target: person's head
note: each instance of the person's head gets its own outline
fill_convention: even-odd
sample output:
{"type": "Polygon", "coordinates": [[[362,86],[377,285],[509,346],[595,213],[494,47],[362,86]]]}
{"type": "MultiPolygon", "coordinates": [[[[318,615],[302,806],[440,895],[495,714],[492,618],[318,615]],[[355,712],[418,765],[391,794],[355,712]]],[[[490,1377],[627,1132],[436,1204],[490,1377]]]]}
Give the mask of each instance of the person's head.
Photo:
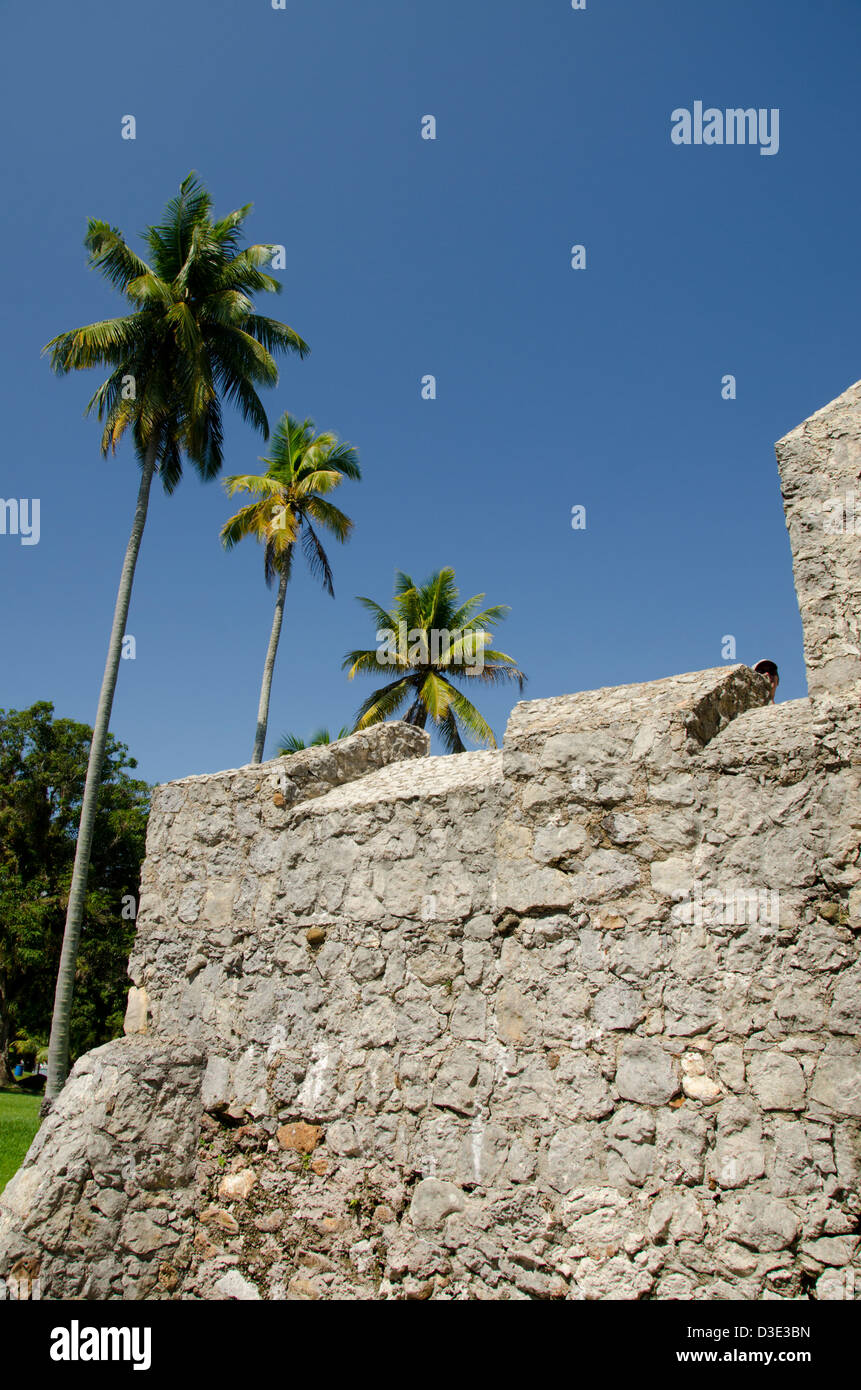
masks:
{"type": "Polygon", "coordinates": [[[764,675],[769,682],[771,689],[771,702],[774,702],[776,691],[779,684],[779,678],[778,669],[776,663],[769,659],[765,659],[756,663],[753,670],[760,674],[764,675]]]}

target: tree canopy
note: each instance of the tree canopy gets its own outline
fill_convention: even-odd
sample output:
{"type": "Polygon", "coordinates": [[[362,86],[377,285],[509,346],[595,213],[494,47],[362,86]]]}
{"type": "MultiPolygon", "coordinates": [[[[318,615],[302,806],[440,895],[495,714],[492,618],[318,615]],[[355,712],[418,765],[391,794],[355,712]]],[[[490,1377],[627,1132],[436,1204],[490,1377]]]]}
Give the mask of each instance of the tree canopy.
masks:
{"type": "Polygon", "coordinates": [[[256,388],[274,386],[279,379],[274,354],[293,352],[304,358],[311,349],[290,326],[256,312],[251,295],[262,292],[281,293],[282,285],[265,270],[275,249],[272,245],[241,246],[242,226],[252,207],[248,204],[215,221],[211,196],[193,172],[166,206],[163,222],[146,231],[149,263],[131,249],[120,230],[101,220],[89,219],[85,241],[91,264],[129,301],[133,313],[61,333],[45,346],[53,369],[60,375],[101,365],[113,369],[87,405],[103,421],[102,452],[115,448],[126,431],[130,429],[140,459],[154,446],[164,490],[172,493],[182,474],[183,453],[205,480],[217,476],[223,461],[222,398],[237,407],[242,417],[267,438],[270,426],[256,388]]]}
{"type": "Polygon", "coordinates": [[[370,694],[359,707],[354,730],[364,729],[394,716],[406,704],[405,722],[423,729],[430,718],[448,752],[464,752],[463,732],[482,746],[496,747],[495,734],[479,711],[453,682],[478,681],[489,685],[514,680],[522,691],[526,677],[511,656],[490,646],[492,631],[508,612],[507,604],[480,608],[486,595],[480,593],[461,603],[453,569],[445,566],[419,585],[406,573],[396,571],[394,601],[388,611],[367,596],[357,599],[377,623],[378,648],[351,650],[342,662],[351,680],[356,674],[395,675],[395,679],[370,694]]]}
{"type": "MultiPolygon", "coordinates": [[[[39,702],[24,710],[0,710],[0,1076],[4,1069],[10,1041],[22,1032],[31,1038],[47,1038],[92,729],[73,720],[55,717],[52,703],[39,702]]],[[[126,965],[134,931],[140,867],[144,853],[150,787],[129,774],[137,767],[126,746],[110,735],[103,767],[72,1018],[72,1051],[76,1055],[121,1032],[127,986],[126,965]]]]}

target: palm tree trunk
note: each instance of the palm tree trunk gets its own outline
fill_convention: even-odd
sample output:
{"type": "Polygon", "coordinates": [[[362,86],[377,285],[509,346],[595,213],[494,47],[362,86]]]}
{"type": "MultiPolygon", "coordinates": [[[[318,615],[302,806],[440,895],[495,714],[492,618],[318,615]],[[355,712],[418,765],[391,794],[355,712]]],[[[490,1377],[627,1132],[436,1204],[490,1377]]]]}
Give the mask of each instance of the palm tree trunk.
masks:
{"type": "Polygon", "coordinates": [[[8,1086],[12,1080],[7,1063],[7,1057],[11,1028],[8,1001],[2,977],[0,977],[0,1086],[8,1086]]]}
{"type": "Polygon", "coordinates": [[[404,717],[403,722],[421,729],[425,729],[428,715],[428,710],[419,696],[412,704],[404,717]]]}
{"type": "Polygon", "coordinates": [[[147,514],[151,483],[155,470],[159,441],[154,437],[145,454],[131,535],[127,547],[119,584],[108,651],[90,749],[61,954],[56,986],[49,1050],[48,1073],[43,1110],[45,1115],[65,1083],[69,1067],[70,1020],[77,958],[83,918],[96,813],[111,713],[137,560],[147,514]]]}
{"type": "Polygon", "coordinates": [[[251,762],[255,764],[261,763],[266,739],[271,688],[276,657],[282,625],[287,583],[287,564],[282,564],[270,638],[264,668],[258,712],[255,739],[251,762]]]}

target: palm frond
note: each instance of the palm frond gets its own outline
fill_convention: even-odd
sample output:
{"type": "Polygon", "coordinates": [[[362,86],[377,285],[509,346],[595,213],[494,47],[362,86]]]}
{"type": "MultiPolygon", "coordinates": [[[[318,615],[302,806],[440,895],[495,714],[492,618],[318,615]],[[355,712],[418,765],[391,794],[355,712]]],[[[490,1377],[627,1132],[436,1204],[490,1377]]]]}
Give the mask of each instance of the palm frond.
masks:
{"type": "Polygon", "coordinates": [[[250,294],[262,292],[281,293],[283,286],[275,277],[265,273],[260,267],[271,262],[274,248],[272,245],[252,245],[235,255],[221,267],[216,286],[217,289],[236,289],[250,294]]]}
{"type": "Polygon", "coordinates": [[[419,688],[418,697],[430,717],[437,723],[445,719],[450,705],[453,688],[441,677],[431,670],[426,675],[419,688]]]}
{"type": "Polygon", "coordinates": [[[486,649],[481,653],[481,664],[464,664],[457,674],[468,679],[475,679],[488,684],[499,684],[507,682],[516,682],[521,693],[529,677],[517,667],[513,658],[504,653],[491,649],[486,649]]]}
{"type": "Polygon", "coordinates": [[[116,365],[133,350],[140,338],[141,326],[136,315],[97,322],[59,335],[43,347],[43,354],[50,353],[50,366],[59,375],[64,375],[73,370],[80,370],[103,364],[116,365]]]}
{"type": "Polygon", "coordinates": [[[454,687],[450,687],[451,693],[450,708],[461,726],[466,730],[480,743],[493,748],[497,747],[496,739],[490,726],[480,713],[464,695],[454,687]]]}
{"type": "Polygon", "coordinates": [[[288,756],[298,751],[304,750],[307,746],[305,742],[300,736],[293,734],[287,734],[282,736],[279,742],[278,751],[278,756],[288,756]]]}
{"type": "Polygon", "coordinates": [[[351,518],[334,505],[319,497],[312,497],[307,501],[306,508],[308,515],[331,532],[340,543],[346,543],[353,529],[354,524],[351,518]]]}
{"type": "Polygon", "coordinates": [[[157,438],[160,476],[168,491],[179,481],[184,456],[205,480],[220,471],[223,459],[222,402],[233,405],[247,422],[268,437],[269,425],[257,388],[277,383],[276,353],[290,351],[305,356],[309,347],[291,327],[255,312],[254,292],[281,292],[282,285],[263,270],[273,248],[261,245],[239,249],[241,228],[250,204],[214,222],[210,195],[194,172],[182,181],[178,194],[168,202],[161,221],[147,230],[148,260],[132,251],[118,228],[97,219],[89,220],[85,239],[90,265],[126,296],[135,311],[127,316],[98,322],[55,336],[44,349],[58,375],[105,364],[111,371],[88,403],[102,424],[102,449],[114,448],[129,429],[139,455],[157,438]],[[134,377],[135,389],[132,403],[123,398],[122,377],[134,377]]]}
{"type": "Polygon", "coordinates": [[[358,672],[362,672],[387,675],[395,668],[407,670],[410,666],[406,660],[393,655],[391,660],[382,660],[379,655],[379,648],[369,650],[358,649],[347,653],[342,663],[342,668],[348,672],[348,679],[353,679],[358,672]]]}
{"type": "Polygon", "coordinates": [[[404,572],[400,571],[396,571],[395,576],[395,595],[399,597],[415,589],[415,586],[411,577],[404,572]]]}
{"type": "Polygon", "coordinates": [[[229,550],[233,548],[242,540],[251,535],[259,540],[266,534],[261,524],[258,504],[250,504],[236,513],[225,522],[220,531],[220,538],[225,549],[229,550]]]}
{"type": "Polygon", "coordinates": [[[287,500],[282,483],[270,473],[259,475],[252,474],[244,475],[232,475],[223,480],[224,489],[230,497],[238,492],[246,492],[258,495],[262,498],[269,500],[287,500]]]}
{"type": "Polygon", "coordinates": [[[453,708],[449,707],[443,719],[438,722],[436,727],[442,743],[447,752],[451,754],[457,754],[467,751],[462,740],[453,708]]]}
{"type": "Polygon", "coordinates": [[[234,253],[238,247],[239,235],[242,224],[251,212],[253,207],[253,203],[249,203],[233,211],[223,218],[213,223],[211,230],[212,237],[225,253],[234,253]]]}
{"type": "Polygon", "coordinates": [[[398,633],[398,617],[392,613],[388,612],[373,600],[363,596],[357,596],[356,601],[368,611],[376,621],[378,629],[388,629],[398,633]]]}
{"type": "Polygon", "coordinates": [[[127,292],[131,283],[152,273],[147,263],[133,252],[124,239],[120,230],[103,221],[89,218],[84,244],[90,254],[90,266],[99,269],[106,279],[120,291],[127,292]]]}
{"type": "Polygon", "coordinates": [[[406,679],[399,679],[374,692],[360,705],[353,728],[357,731],[383,721],[398,710],[410,693],[410,687],[406,679]]]}
{"type": "Polygon", "coordinates": [[[319,579],[328,594],[334,598],[333,576],[330,563],[327,555],[309,520],[306,515],[301,530],[302,545],[309,568],[313,576],[319,579]]]}
{"type": "Polygon", "coordinates": [[[308,356],[311,350],[308,344],[293,329],[286,325],[268,317],[251,313],[246,318],[244,325],[245,331],[255,337],[271,354],[278,351],[287,352],[294,352],[302,359],[308,356]]]}

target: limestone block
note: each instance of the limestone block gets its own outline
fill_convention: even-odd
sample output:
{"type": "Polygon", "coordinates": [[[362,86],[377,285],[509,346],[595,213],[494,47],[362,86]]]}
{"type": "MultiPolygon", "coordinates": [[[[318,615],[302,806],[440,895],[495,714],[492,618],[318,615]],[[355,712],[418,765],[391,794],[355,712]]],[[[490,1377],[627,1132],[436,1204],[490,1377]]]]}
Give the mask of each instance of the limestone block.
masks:
{"type": "Polygon", "coordinates": [[[417,1229],[433,1229],[439,1227],[448,1215],[465,1210],[466,1204],[465,1194],[455,1184],[435,1179],[424,1179],[417,1184],[410,1205],[410,1214],[417,1229]]]}
{"type": "Polygon", "coordinates": [[[125,1035],[142,1034],[148,1032],[149,998],[145,988],[132,986],[129,990],[126,1011],[124,1021],[124,1031],[125,1035]]]}
{"type": "Polygon", "coordinates": [[[725,1204],[725,1215],[730,1219],[725,1235],[739,1244],[761,1252],[775,1252],[789,1247],[796,1239],[800,1230],[799,1220],[792,1208],[785,1202],[761,1192],[751,1192],[745,1195],[728,1198],[725,1204]]]}
{"type": "Polygon", "coordinates": [[[857,1048],[835,1042],[828,1044],[817,1062],[810,1093],[812,1099],[832,1111],[842,1115],[861,1116],[861,1054],[857,1048]]]}
{"type": "Polygon", "coordinates": [[[711,1165],[713,1176],[721,1187],[734,1189],[762,1176],[765,1171],[765,1154],[760,1113],[749,1099],[734,1098],[723,1101],[717,1119],[717,1134],[711,1165]]]}
{"type": "Polygon", "coordinates": [[[593,1016],[599,1027],[612,1031],[633,1030],[645,1017],[647,1010],[642,994],[637,990],[620,983],[614,983],[599,991],[592,1004],[593,1016]]]}
{"type": "Polygon", "coordinates": [[[798,1110],[803,1109],[806,1089],[803,1071],[795,1059],[781,1052],[771,1051],[754,1054],[748,1065],[748,1082],[763,1110],[798,1110]]]}
{"type": "Polygon", "coordinates": [[[616,1086],[621,1096],[625,1099],[649,1105],[661,1106],[667,1103],[679,1090],[679,1078],[676,1064],[671,1056],[666,1053],[657,1041],[635,1037],[624,1041],[621,1046],[616,1073],[616,1086]]]}

